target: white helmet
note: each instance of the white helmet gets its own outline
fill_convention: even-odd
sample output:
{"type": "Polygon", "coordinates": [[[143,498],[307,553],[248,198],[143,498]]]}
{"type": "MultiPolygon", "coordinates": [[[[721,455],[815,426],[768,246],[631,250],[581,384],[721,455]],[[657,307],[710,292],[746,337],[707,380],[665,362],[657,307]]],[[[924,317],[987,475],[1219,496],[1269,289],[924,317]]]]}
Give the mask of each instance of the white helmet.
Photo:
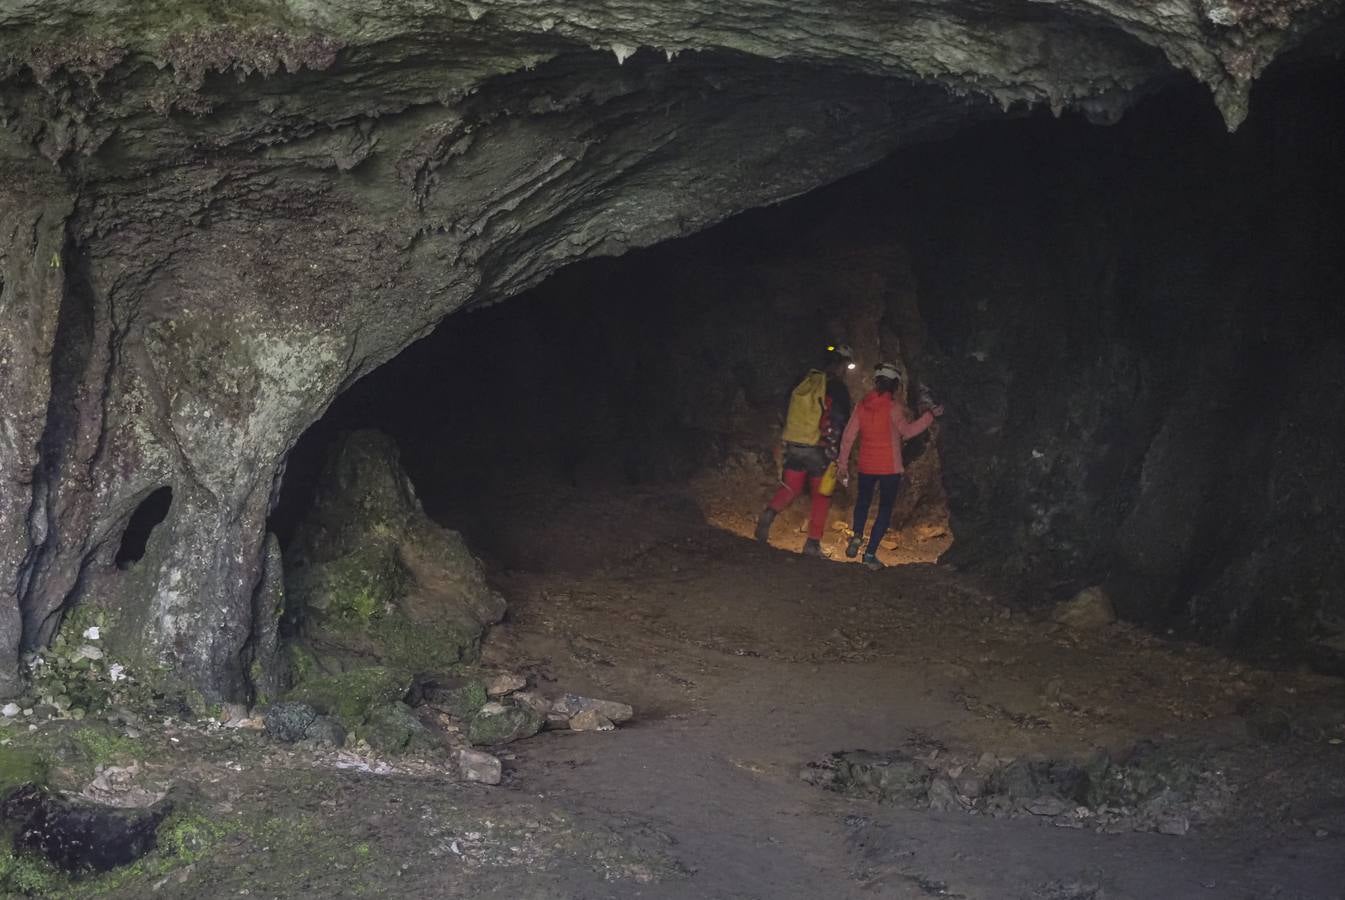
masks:
{"type": "Polygon", "coordinates": [[[875,378],[885,378],[900,382],[900,372],[896,364],[889,362],[882,362],[875,366],[874,373],[875,378]]]}

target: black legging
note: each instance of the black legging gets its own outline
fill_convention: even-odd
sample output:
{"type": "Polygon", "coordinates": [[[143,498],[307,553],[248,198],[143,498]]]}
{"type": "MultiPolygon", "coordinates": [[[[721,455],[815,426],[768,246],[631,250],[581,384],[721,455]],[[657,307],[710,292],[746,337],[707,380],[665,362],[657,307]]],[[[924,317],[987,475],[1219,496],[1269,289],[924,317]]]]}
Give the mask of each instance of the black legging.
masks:
{"type": "Polygon", "coordinates": [[[867,554],[871,555],[875,554],[883,537],[888,530],[895,502],[902,479],[901,474],[881,475],[868,475],[862,473],[858,474],[858,492],[854,510],[853,529],[856,537],[862,537],[864,527],[867,522],[869,510],[875,489],[879,491],[879,502],[876,520],[868,543],[867,554]]]}

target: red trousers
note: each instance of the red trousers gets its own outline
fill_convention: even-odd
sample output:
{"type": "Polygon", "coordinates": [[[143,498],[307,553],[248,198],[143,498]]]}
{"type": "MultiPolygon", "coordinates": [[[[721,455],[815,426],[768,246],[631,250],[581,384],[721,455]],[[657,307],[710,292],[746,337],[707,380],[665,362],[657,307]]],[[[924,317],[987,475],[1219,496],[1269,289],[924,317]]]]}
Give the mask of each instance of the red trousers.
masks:
{"type": "Polygon", "coordinates": [[[782,485],[769,503],[769,507],[778,513],[786,509],[803,490],[806,480],[812,496],[812,501],[808,535],[810,540],[820,540],[824,534],[831,497],[822,495],[819,491],[822,476],[808,476],[803,470],[784,469],[782,476],[782,485]]]}

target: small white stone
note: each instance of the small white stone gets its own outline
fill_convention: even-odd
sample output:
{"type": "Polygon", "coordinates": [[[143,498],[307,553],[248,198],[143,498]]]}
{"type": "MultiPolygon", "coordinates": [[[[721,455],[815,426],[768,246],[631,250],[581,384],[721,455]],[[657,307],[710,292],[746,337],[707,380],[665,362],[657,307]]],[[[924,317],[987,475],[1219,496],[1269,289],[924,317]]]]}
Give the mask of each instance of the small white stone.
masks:
{"type": "Polygon", "coordinates": [[[488,697],[495,698],[505,696],[520,690],[526,687],[526,678],[515,673],[505,672],[497,675],[490,679],[486,689],[488,697]]]}
{"type": "Polygon", "coordinates": [[[115,683],[126,678],[124,666],[119,663],[114,663],[109,667],[108,674],[110,680],[115,683]]]}
{"type": "Polygon", "coordinates": [[[95,641],[100,639],[100,628],[97,626],[91,626],[84,631],[83,636],[86,639],[95,641]]]}
{"type": "Polygon", "coordinates": [[[586,709],[569,719],[569,729],[577,732],[588,731],[597,731],[602,732],[615,730],[615,725],[611,720],[594,709],[586,709]]]}
{"type": "Polygon", "coordinates": [[[459,769],[464,779],[469,781],[492,785],[496,785],[500,783],[502,776],[502,768],[500,760],[491,754],[481,751],[464,748],[458,751],[458,759],[459,769]]]}
{"type": "Polygon", "coordinates": [[[0,714],[7,718],[12,718],[17,716],[21,713],[21,708],[16,703],[10,702],[0,709],[0,714]]]}

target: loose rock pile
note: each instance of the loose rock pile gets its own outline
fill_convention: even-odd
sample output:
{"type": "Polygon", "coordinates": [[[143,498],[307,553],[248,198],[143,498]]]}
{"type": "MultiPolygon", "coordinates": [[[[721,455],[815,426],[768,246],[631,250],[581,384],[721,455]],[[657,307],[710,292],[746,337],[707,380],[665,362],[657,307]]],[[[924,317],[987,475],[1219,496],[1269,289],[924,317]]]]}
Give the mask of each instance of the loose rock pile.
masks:
{"type": "Polygon", "coordinates": [[[913,809],[956,811],[999,817],[1041,817],[1060,827],[1091,828],[1100,832],[1152,831],[1174,835],[1184,835],[1192,825],[1213,820],[1227,807],[1233,791],[1218,770],[1201,764],[1199,750],[1142,744],[1119,762],[1103,752],[1082,763],[1063,760],[1023,758],[1004,760],[987,753],[976,759],[934,750],[929,753],[844,751],[807,766],[801,774],[805,781],[851,796],[864,797],[913,809]]]}
{"type": "Polygon", "coordinates": [[[404,687],[394,680],[371,682],[368,670],[356,670],[345,677],[300,687],[294,699],[274,704],[264,713],[265,732],[275,740],[315,747],[343,747],[350,741],[356,749],[433,758],[444,757],[456,761],[462,779],[497,785],[503,776],[499,759],[476,747],[497,747],[536,735],[543,730],[610,731],[635,717],[630,705],[566,693],[553,700],[528,689],[525,677],[507,672],[418,676],[404,687]]]}

